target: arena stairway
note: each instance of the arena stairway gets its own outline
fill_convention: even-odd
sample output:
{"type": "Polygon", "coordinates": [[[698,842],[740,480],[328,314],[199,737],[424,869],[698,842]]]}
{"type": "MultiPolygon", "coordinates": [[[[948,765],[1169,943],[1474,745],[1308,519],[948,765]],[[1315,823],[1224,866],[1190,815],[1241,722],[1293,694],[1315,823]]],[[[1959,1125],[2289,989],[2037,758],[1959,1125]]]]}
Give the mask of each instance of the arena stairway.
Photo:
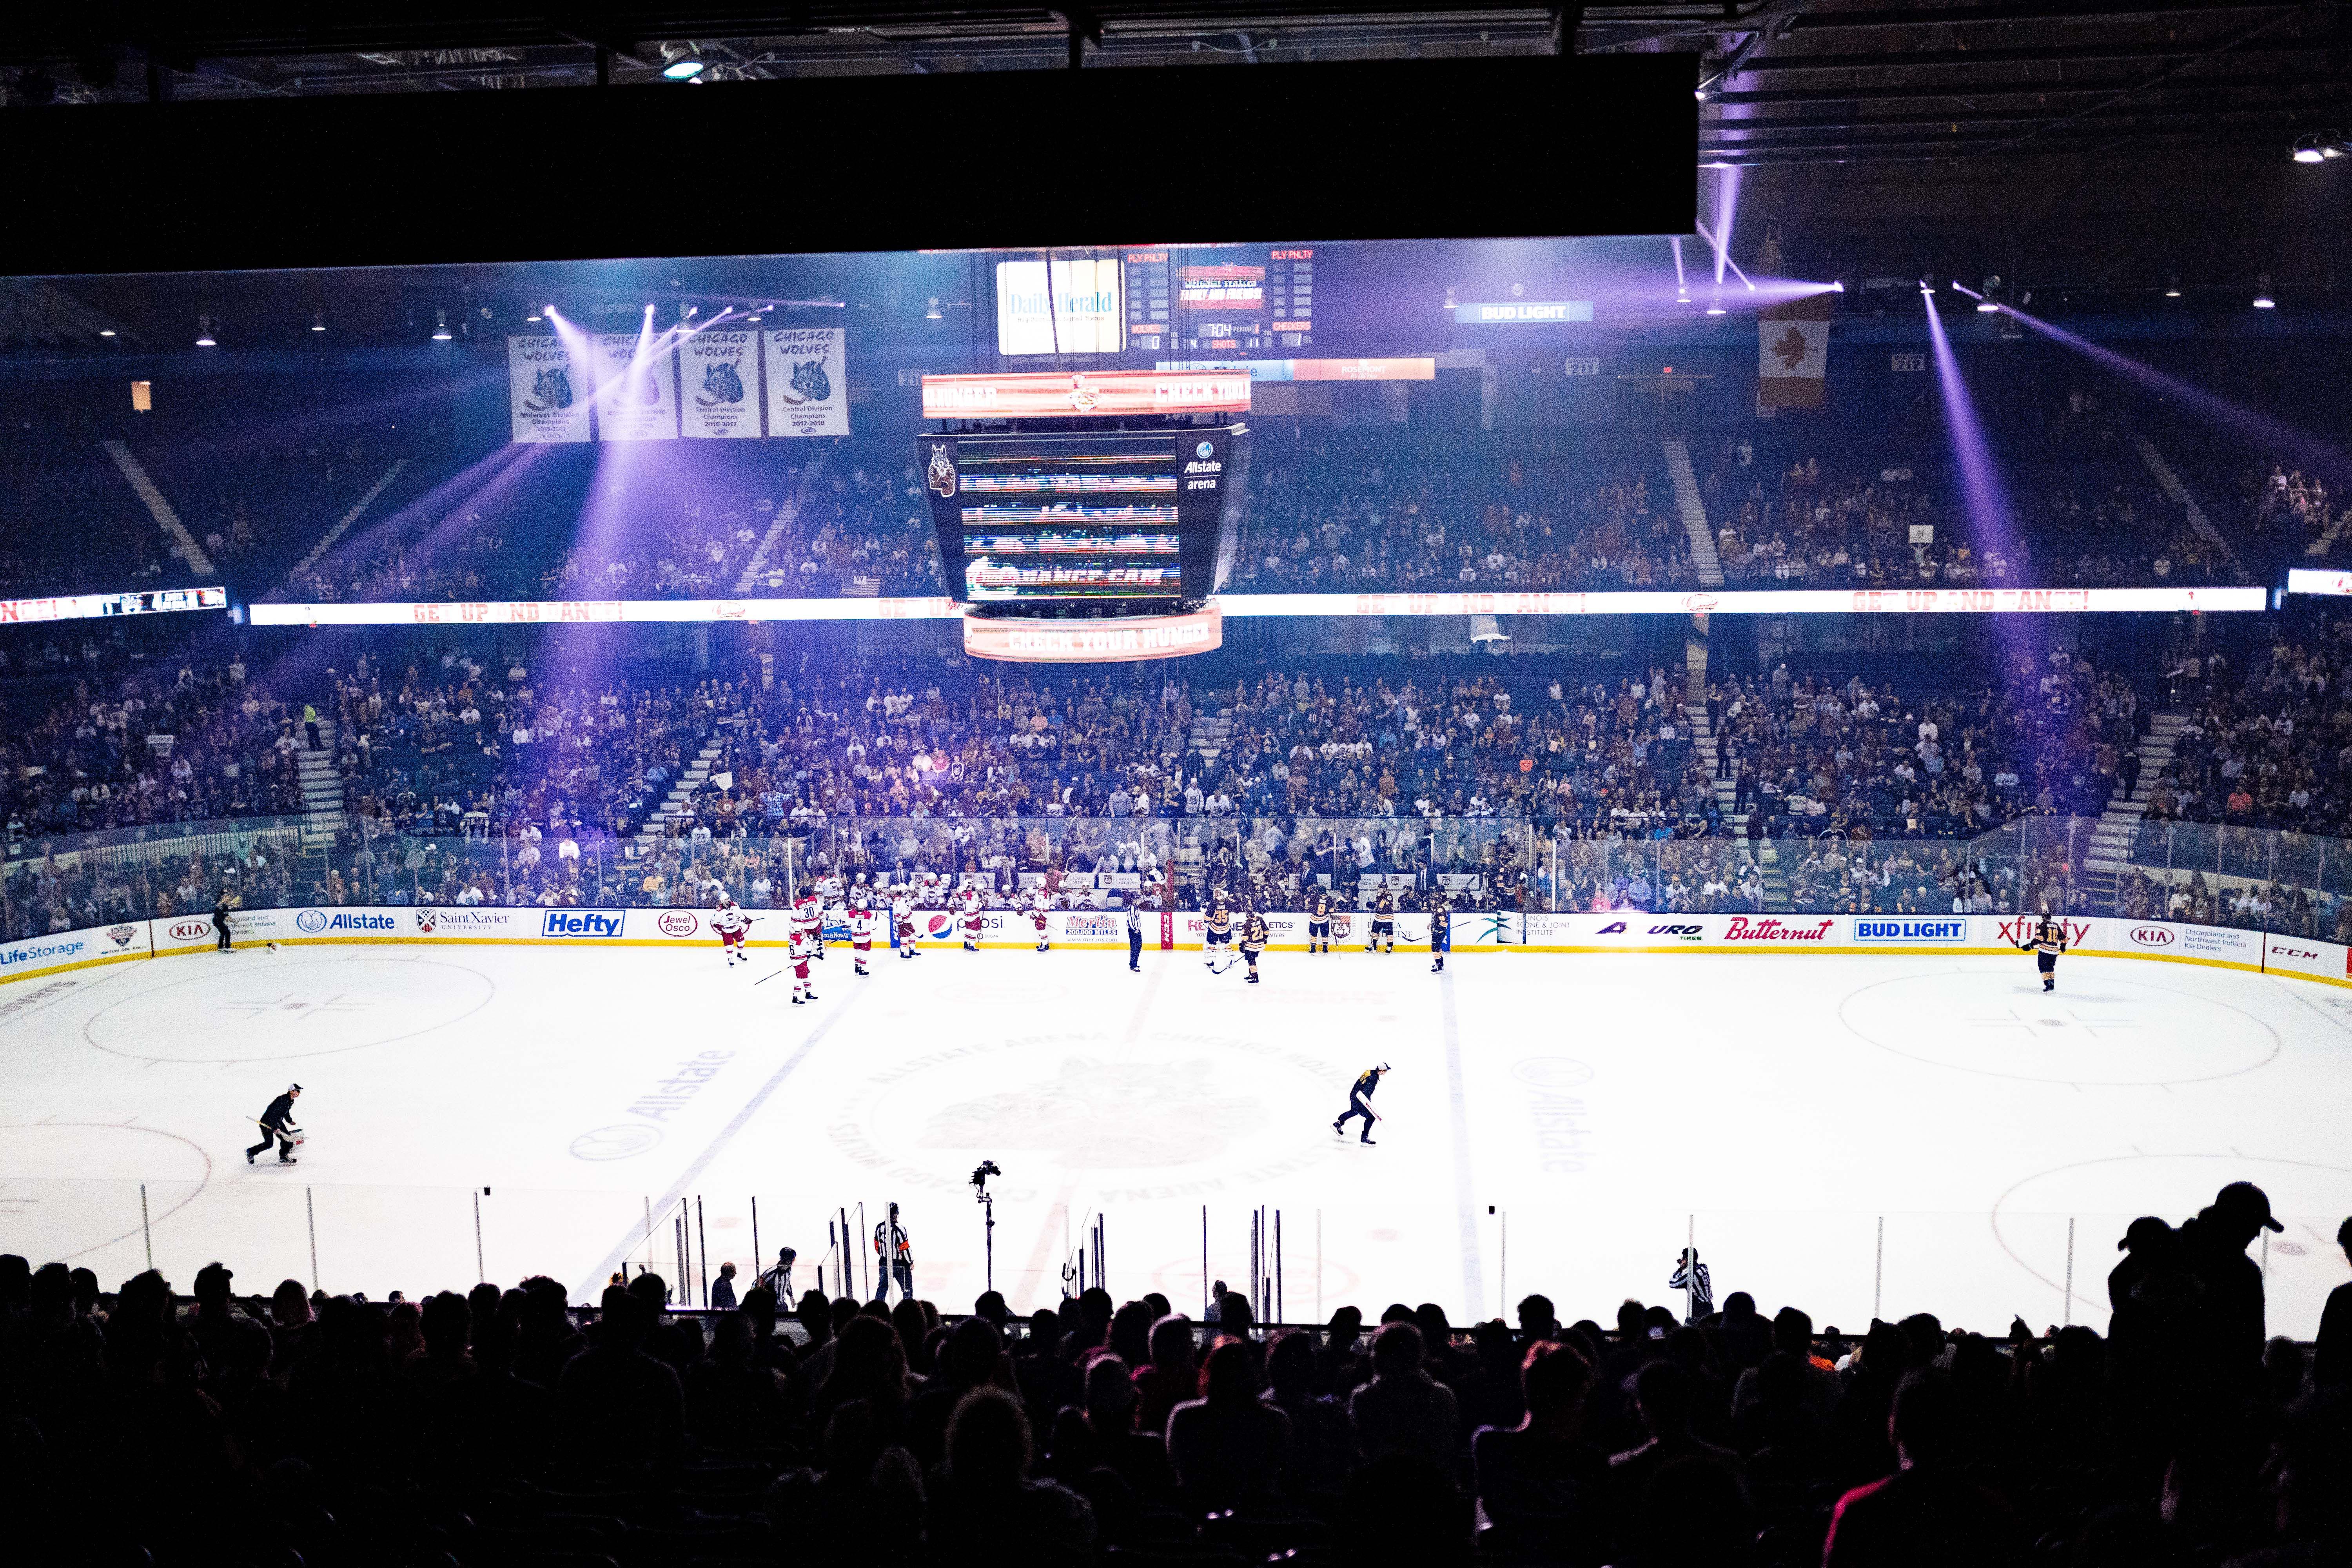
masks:
{"type": "MultiPolygon", "coordinates": [[[[1737,791],[1734,780],[1717,776],[1720,757],[1705,698],[1706,689],[1707,644],[1696,635],[1685,642],[1686,693],[1685,714],[1692,730],[1696,752],[1706,768],[1726,831],[1744,847],[1748,813],[1735,811],[1737,791]]],[[[1780,911],[1788,908],[1787,884],[1774,843],[1765,839],[1758,858],[1765,889],[1765,909],[1780,911]]]]}
{"type": "Polygon", "coordinates": [[[2149,438],[2144,436],[2137,437],[2136,446],[2144,466],[2168,500],[2181,508],[2189,526],[2221,554],[2229,563],[2231,576],[2238,584],[2248,584],[2252,581],[2236,551],[2218,531],[2149,438]]]}
{"type": "Polygon", "coordinates": [[[671,788],[661,805],[650,815],[635,837],[639,854],[646,853],[664,837],[669,821],[691,816],[690,802],[709,778],[726,743],[723,740],[714,740],[705,744],[671,788]]]}
{"type": "Polygon", "coordinates": [[[2185,711],[2167,710],[2152,715],[2150,730],[2136,748],[2142,765],[2137,785],[2129,798],[2110,799],[2095,825],[2083,862],[2083,884],[2095,910],[2113,910],[2118,874],[2129,862],[2136,837],[2153,790],[2170,762],[2179,732],[2188,719],[2185,711]]]}
{"type": "Polygon", "coordinates": [[[189,571],[205,577],[214,576],[217,570],[124,441],[110,438],[102,445],[158,526],[173,542],[173,553],[178,555],[189,571]]]}
{"type": "Polygon", "coordinates": [[[768,527],[733,589],[737,596],[757,595],[767,586],[768,562],[777,544],[791,527],[800,510],[800,495],[825,471],[824,455],[820,452],[803,469],[794,494],[779,502],[768,527]]]}
{"type": "Polygon", "coordinates": [[[1685,441],[1668,438],[1663,442],[1668,472],[1679,513],[1689,539],[1693,564],[1702,587],[1722,588],[1725,584],[1718,553],[1685,441]]]}
{"type": "Polygon", "coordinates": [[[407,466],[410,459],[402,458],[394,460],[373,485],[301,556],[291,569],[292,574],[307,573],[342,538],[407,466]]]}
{"type": "Polygon", "coordinates": [[[312,848],[331,846],[343,819],[344,801],[342,780],[334,762],[339,727],[333,718],[322,716],[318,721],[323,751],[309,750],[307,735],[297,725],[297,763],[307,817],[300,838],[307,855],[312,848]]]}

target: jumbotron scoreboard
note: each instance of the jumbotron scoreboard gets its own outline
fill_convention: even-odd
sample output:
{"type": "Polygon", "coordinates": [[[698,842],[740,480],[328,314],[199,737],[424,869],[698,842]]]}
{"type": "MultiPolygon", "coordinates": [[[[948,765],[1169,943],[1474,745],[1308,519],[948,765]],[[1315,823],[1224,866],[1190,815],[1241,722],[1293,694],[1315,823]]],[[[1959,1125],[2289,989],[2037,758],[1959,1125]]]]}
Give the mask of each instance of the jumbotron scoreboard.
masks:
{"type": "Polygon", "coordinates": [[[1302,349],[1313,345],[1315,254],[1312,247],[1130,249],[1121,255],[1129,351],[1167,353],[1180,357],[1302,349]]]}
{"type": "MultiPolygon", "coordinates": [[[[1246,492],[1248,426],[1230,416],[1248,407],[1247,373],[1121,371],[925,377],[924,411],[952,427],[918,437],[918,456],[948,586],[965,612],[968,650],[988,657],[1025,657],[991,648],[1039,648],[1033,657],[1087,657],[1073,649],[1076,624],[1113,623],[1084,635],[1115,649],[1146,620],[1209,637],[1216,624],[1208,605],[1230,564],[1238,501],[1246,492]]],[[[1099,657],[1149,657],[1202,649],[1171,646],[1149,652],[1104,652],[1099,657]]]]}

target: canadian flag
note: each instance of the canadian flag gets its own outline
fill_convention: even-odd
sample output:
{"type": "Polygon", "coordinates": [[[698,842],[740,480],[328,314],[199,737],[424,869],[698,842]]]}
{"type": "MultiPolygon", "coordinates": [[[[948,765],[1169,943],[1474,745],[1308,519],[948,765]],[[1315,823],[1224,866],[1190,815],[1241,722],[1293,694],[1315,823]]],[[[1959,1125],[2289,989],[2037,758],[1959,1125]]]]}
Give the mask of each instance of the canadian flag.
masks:
{"type": "Polygon", "coordinates": [[[1759,313],[1759,407],[1813,407],[1824,403],[1825,371],[1832,297],[1825,292],[1765,309],[1759,313]]]}

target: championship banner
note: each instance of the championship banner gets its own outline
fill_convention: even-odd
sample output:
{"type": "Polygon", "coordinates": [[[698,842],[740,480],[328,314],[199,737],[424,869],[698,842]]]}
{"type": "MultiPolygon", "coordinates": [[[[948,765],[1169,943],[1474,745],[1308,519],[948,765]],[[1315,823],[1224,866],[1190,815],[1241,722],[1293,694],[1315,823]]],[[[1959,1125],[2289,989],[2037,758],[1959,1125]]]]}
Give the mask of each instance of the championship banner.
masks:
{"type": "Polygon", "coordinates": [[[575,363],[569,345],[559,336],[509,336],[509,346],[511,440],[519,443],[585,442],[591,438],[586,367],[575,363]]]}
{"type": "Polygon", "coordinates": [[[850,434],[845,358],[845,330],[839,328],[769,330],[761,332],[767,405],[767,434],[771,437],[845,437],[850,434]]]}
{"type": "Polygon", "coordinates": [[[701,331],[687,337],[678,348],[681,419],[684,437],[690,438],[758,438],[761,434],[758,396],[757,332],[719,329],[701,331]]]}
{"type": "Polygon", "coordinates": [[[1764,309],[1758,313],[1759,339],[1759,377],[1758,401],[1759,407],[1820,407],[1824,402],[1826,356],[1832,300],[1826,292],[1764,309]]]}
{"type": "Polygon", "coordinates": [[[607,441],[676,439],[678,430],[672,351],[663,348],[638,358],[640,337],[635,333],[597,334],[592,341],[599,438],[607,441]]]}

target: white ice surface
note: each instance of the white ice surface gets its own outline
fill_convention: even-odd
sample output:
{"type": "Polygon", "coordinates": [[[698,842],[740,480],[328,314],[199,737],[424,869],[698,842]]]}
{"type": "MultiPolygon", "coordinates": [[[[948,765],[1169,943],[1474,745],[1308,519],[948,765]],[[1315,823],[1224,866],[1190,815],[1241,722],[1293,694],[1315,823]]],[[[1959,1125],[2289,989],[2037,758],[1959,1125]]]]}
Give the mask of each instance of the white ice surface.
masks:
{"type": "Polygon", "coordinates": [[[488,1279],[546,1271],[584,1293],[628,1258],[675,1277],[679,1200],[717,1262],[753,1266],[752,1198],[763,1250],[793,1244],[803,1289],[827,1251],[827,1222],[845,1206],[864,1236],[895,1198],[915,1246],[918,1291],[959,1310],[982,1288],[982,1224],[966,1179],[982,1158],[998,1161],[994,1278],[1018,1310],[1055,1299],[1075,1239],[1102,1214],[1114,1295],[1156,1289],[1199,1310],[1204,1205],[1210,1275],[1244,1285],[1254,1206],[1280,1212],[1284,1316],[1435,1300],[1463,1321],[1540,1289],[1568,1316],[1607,1317],[1625,1295],[1660,1301],[1676,1250],[1693,1235],[1717,1284],[1845,1328],[1923,1309],[1976,1329],[2106,1319],[2104,1279],[2132,1215],[2187,1215],[2232,1178],[2262,1183],[2288,1226],[2267,1247],[2272,1330],[2307,1337],[2347,1267],[2331,1237],[2352,1201],[2352,990],[2199,967],[2069,956],[2048,998],[2024,959],[1463,953],[1437,978],[1423,954],[1268,955],[1258,987],[1183,953],[1149,953],[1139,977],[1112,952],[877,953],[862,981],[840,949],[816,968],[822,1001],[796,1009],[772,952],[732,973],[705,949],[576,950],[447,945],[199,953],[0,986],[0,1249],[90,1265],[109,1288],[153,1259],[180,1286],[217,1257],[253,1291],[314,1276],[330,1289],[458,1289],[488,1279]],[[310,1139],[295,1168],[243,1163],[253,1115],[292,1078],[310,1139]],[[1384,1059],[1376,1148],[1330,1132],[1355,1073],[1384,1059]]]}

